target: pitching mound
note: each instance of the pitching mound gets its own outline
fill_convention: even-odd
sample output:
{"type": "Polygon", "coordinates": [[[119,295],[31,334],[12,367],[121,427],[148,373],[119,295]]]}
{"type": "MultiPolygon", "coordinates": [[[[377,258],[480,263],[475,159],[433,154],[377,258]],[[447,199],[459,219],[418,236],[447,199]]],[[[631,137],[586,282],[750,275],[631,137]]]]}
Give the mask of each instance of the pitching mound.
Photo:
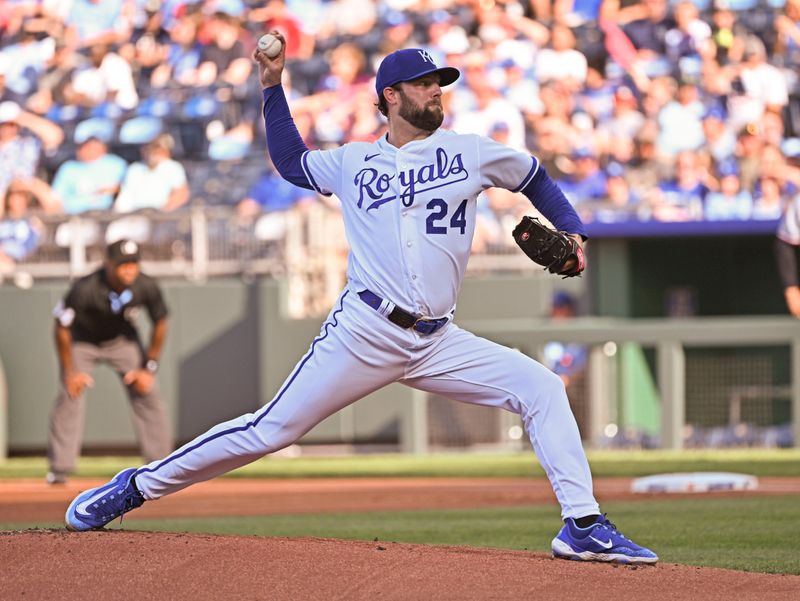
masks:
{"type": "Polygon", "coordinates": [[[0,533],[0,588],[3,598],[36,601],[46,599],[75,600],[109,598],[182,601],[219,600],[395,600],[399,601],[545,599],[568,601],[636,599],[667,600],[702,599],[706,601],[786,600],[800,590],[800,577],[759,574],[667,564],[640,568],[555,560],[545,555],[519,551],[302,538],[227,537],[203,535],[119,531],[72,533],[62,530],[31,530],[0,533]]]}

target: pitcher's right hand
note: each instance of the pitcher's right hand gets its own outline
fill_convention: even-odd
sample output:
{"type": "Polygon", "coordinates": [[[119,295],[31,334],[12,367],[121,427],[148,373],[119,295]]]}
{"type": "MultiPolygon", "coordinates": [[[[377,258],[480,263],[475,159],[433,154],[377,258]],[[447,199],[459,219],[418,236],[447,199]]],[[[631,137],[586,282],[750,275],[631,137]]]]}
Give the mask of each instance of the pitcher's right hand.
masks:
{"type": "Polygon", "coordinates": [[[256,47],[252,55],[253,60],[258,64],[259,78],[263,89],[264,88],[272,87],[281,83],[281,77],[285,64],[286,42],[284,36],[276,30],[272,30],[270,33],[275,36],[281,41],[282,45],[280,53],[275,58],[270,58],[256,47]]]}

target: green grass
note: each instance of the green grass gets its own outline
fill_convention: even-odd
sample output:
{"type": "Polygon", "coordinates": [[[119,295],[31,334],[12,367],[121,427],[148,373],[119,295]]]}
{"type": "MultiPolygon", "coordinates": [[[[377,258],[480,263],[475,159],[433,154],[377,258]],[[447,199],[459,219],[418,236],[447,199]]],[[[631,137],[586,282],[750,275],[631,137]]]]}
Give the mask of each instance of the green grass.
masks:
{"type": "MultiPolygon", "coordinates": [[[[230,477],[281,478],[338,477],[517,477],[544,476],[532,452],[497,454],[478,454],[461,452],[417,457],[406,455],[376,455],[337,457],[304,457],[289,459],[268,457],[231,473],[230,477]]],[[[685,451],[589,451],[589,457],[595,477],[634,477],[658,473],[688,471],[727,471],[747,473],[759,476],[800,476],[800,449],[772,450],[744,450],[685,451]]],[[[109,477],[125,467],[141,465],[141,459],[134,457],[83,458],[77,475],[87,477],[109,477]]],[[[47,469],[44,458],[14,458],[0,464],[0,478],[42,477],[47,469]]]]}
{"type": "MultiPolygon", "coordinates": [[[[797,548],[800,507],[797,496],[707,497],[607,503],[604,508],[627,536],[655,550],[663,562],[726,568],[749,571],[800,575],[800,553],[797,548]]],[[[549,552],[549,544],[559,525],[558,508],[554,505],[485,509],[325,514],[149,520],[129,520],[124,525],[126,530],[144,530],[198,532],[237,535],[289,536],[312,536],[379,541],[503,548],[549,552]]],[[[34,527],[61,527],[57,524],[0,524],[0,530],[34,527]]]]}

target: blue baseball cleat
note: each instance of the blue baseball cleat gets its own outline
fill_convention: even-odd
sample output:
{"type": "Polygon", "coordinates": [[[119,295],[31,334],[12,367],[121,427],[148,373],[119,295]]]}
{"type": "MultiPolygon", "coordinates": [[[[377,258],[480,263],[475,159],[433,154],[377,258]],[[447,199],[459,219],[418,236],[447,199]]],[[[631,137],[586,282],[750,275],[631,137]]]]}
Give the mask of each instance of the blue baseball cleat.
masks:
{"type": "Polygon", "coordinates": [[[638,545],[618,532],[615,525],[608,520],[604,514],[597,517],[597,522],[586,528],[579,528],[573,518],[566,518],[564,526],[552,542],[552,548],[553,556],[557,558],[585,561],[595,561],[634,564],[655,564],[658,560],[658,556],[650,550],[638,545]]]}
{"type": "Polygon", "coordinates": [[[67,529],[74,531],[84,531],[103,528],[109,522],[133,509],[140,507],[145,501],[144,497],[141,492],[137,490],[133,482],[133,476],[136,472],[136,468],[129,468],[120,472],[106,484],[86,491],[78,495],[69,506],[66,512],[65,519],[67,529]]]}

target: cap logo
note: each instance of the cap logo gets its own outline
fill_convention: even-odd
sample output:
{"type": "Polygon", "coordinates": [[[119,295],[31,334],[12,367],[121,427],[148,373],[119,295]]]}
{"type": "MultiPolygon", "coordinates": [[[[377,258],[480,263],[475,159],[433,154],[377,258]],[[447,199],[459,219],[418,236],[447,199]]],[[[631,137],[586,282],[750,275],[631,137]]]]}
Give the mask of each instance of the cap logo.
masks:
{"type": "Polygon", "coordinates": [[[134,254],[138,252],[138,247],[136,243],[129,240],[124,242],[121,246],[121,250],[123,255],[130,255],[134,254]]]}
{"type": "Polygon", "coordinates": [[[421,56],[423,60],[432,64],[435,66],[434,60],[433,59],[427,50],[419,49],[421,50],[418,50],[419,55],[421,56]]]}

